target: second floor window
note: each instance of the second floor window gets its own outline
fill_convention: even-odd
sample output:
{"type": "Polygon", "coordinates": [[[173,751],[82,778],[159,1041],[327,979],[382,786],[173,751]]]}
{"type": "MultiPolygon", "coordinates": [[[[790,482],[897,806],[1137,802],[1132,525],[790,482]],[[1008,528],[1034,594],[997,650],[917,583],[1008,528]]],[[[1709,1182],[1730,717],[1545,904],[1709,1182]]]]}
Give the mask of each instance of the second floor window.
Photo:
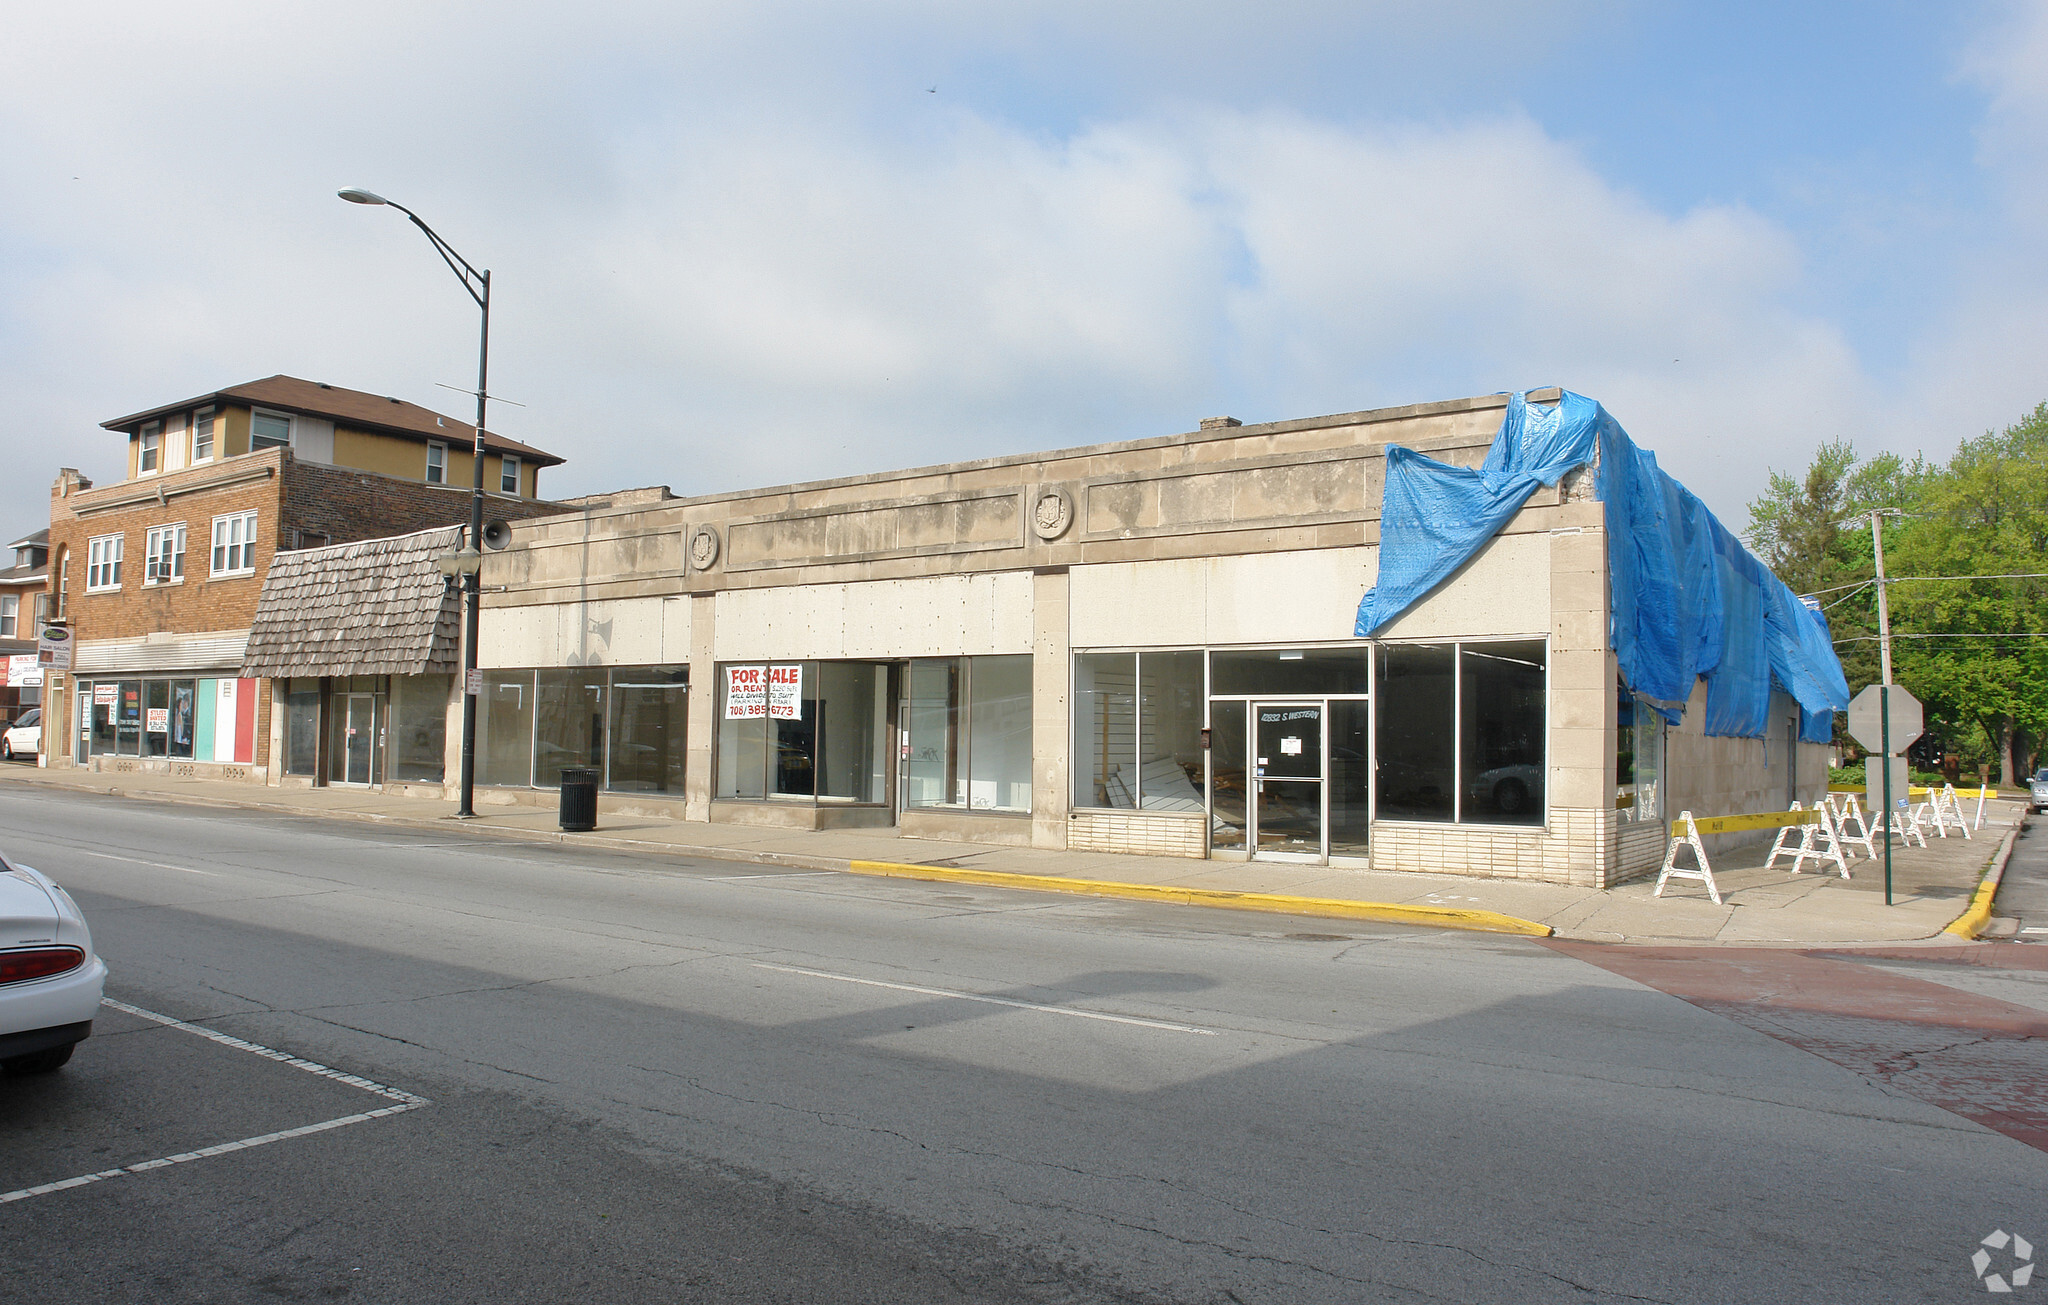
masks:
{"type": "Polygon", "coordinates": [[[182,524],[154,527],[148,531],[146,541],[146,568],[144,585],[153,585],[180,582],[184,578],[183,569],[187,538],[186,527],[182,524]]]}
{"type": "Polygon", "coordinates": [[[251,573],[255,569],[254,546],[256,539],[257,514],[252,512],[214,518],[211,569],[214,576],[251,573]]]}
{"type": "Polygon", "coordinates": [[[290,445],[291,420],[287,415],[257,412],[252,414],[250,444],[251,452],[290,445]]]}
{"type": "Polygon", "coordinates": [[[120,568],[123,550],[123,535],[111,535],[90,539],[89,546],[86,588],[88,592],[118,589],[120,585],[120,568]]]}
{"type": "Polygon", "coordinates": [[[210,460],[214,456],[215,412],[211,407],[195,413],[192,420],[192,438],[191,461],[196,463],[210,460]]]}
{"type": "Polygon", "coordinates": [[[44,626],[49,623],[50,605],[50,596],[47,592],[35,595],[33,614],[34,618],[34,632],[39,636],[44,626]]]}
{"type": "Polygon", "coordinates": [[[160,469],[162,446],[162,423],[152,422],[142,427],[140,437],[139,472],[145,474],[154,472],[160,469]]]}
{"type": "Polygon", "coordinates": [[[17,637],[17,632],[20,600],[17,595],[0,596],[0,637],[11,638],[17,637]]]}
{"type": "Polygon", "coordinates": [[[503,493],[517,495],[520,491],[520,475],[521,463],[517,456],[506,454],[501,459],[501,480],[500,489],[503,493]]]}
{"type": "Polygon", "coordinates": [[[447,445],[435,442],[429,442],[427,449],[426,474],[425,478],[428,483],[447,483],[447,445]]]}

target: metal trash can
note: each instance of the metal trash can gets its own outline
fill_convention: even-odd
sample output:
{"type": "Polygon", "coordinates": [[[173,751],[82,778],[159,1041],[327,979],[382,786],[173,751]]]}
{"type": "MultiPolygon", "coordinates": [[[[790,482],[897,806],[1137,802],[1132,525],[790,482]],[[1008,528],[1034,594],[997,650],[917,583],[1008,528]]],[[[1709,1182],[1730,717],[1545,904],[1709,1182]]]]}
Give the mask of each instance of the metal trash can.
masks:
{"type": "Polygon", "coordinates": [[[561,771],[559,825],[564,832],[583,832],[595,829],[596,825],[599,770],[592,768],[566,768],[561,771]]]}

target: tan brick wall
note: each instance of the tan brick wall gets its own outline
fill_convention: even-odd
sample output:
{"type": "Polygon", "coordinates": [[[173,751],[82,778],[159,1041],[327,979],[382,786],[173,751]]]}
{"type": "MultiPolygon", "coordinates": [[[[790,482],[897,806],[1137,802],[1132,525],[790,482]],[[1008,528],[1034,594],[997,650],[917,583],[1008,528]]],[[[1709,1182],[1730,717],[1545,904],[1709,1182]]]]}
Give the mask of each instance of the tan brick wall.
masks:
{"type": "Polygon", "coordinates": [[[1073,812],[1068,822],[1067,843],[1068,850],[1196,858],[1207,856],[1202,821],[1200,816],[1146,815],[1116,812],[1083,810],[1073,812]]]}

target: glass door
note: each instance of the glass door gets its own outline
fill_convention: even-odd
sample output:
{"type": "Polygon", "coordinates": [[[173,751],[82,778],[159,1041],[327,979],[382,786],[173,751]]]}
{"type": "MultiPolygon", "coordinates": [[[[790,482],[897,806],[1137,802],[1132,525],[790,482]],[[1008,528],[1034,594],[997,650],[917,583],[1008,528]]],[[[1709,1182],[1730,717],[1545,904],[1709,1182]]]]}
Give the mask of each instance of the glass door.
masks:
{"type": "Polygon", "coordinates": [[[336,782],[354,785],[367,785],[372,782],[372,762],[375,739],[375,696],[371,694],[350,694],[345,697],[343,745],[336,759],[341,771],[336,782]]]}
{"type": "Polygon", "coordinates": [[[1283,703],[1255,702],[1250,705],[1253,719],[1252,852],[1260,858],[1315,861],[1324,858],[1325,704],[1321,701],[1283,703]]]}

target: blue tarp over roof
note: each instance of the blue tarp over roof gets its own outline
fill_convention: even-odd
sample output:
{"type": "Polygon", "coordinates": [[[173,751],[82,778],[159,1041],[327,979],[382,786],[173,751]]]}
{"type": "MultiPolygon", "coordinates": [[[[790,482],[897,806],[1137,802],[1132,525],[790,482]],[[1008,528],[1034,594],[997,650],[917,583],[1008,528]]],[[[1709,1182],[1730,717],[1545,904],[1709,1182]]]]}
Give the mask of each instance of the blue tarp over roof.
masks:
{"type": "Polygon", "coordinates": [[[1596,464],[1595,495],[1606,505],[1612,646],[1625,681],[1676,720],[1700,675],[1707,678],[1705,733],[1716,736],[1762,737],[1767,727],[1770,692],[1774,684],[1800,703],[1803,740],[1826,743],[1832,736],[1832,714],[1848,707],[1848,689],[1824,617],[1806,607],[1685,488],[1658,467],[1597,402],[1567,390],[1555,405],[1527,403],[1523,394],[1512,395],[1500,430],[1479,470],[1450,466],[1396,445],[1387,449],[1378,581],[1359,604],[1355,633],[1362,637],[1377,633],[1462,565],[1516,513],[1539,485],[1548,487],[1576,468],[1596,464]]]}

